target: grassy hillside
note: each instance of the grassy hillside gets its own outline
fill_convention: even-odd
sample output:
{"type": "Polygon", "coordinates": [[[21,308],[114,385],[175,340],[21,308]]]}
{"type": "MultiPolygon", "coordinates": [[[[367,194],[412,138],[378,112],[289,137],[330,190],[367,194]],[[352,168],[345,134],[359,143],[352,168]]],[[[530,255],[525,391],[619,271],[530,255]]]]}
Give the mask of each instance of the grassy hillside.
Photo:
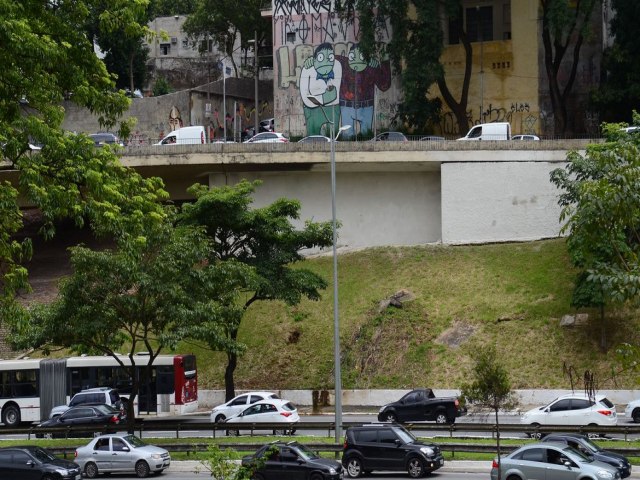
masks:
{"type": "MultiPolygon", "coordinates": [[[[623,377],[611,380],[611,370],[615,367],[614,348],[605,353],[598,350],[599,332],[596,321],[584,327],[560,328],[559,322],[562,315],[573,312],[569,305],[574,273],[568,261],[564,239],[526,243],[467,246],[430,246],[371,249],[339,256],[339,299],[344,388],[407,388],[423,384],[437,388],[457,388],[468,376],[471,353],[480,345],[495,344],[510,372],[514,388],[569,388],[569,380],[563,376],[563,364],[572,365],[581,375],[587,368],[595,372],[601,388],[632,388],[632,379],[623,377]],[[410,290],[416,298],[401,309],[391,307],[379,313],[379,302],[402,289],[410,290]]],[[[333,301],[331,284],[319,302],[306,301],[293,308],[277,302],[263,302],[252,306],[241,327],[240,338],[248,346],[236,372],[236,388],[284,389],[289,388],[333,388],[333,301]]],[[[181,350],[193,350],[199,356],[200,384],[202,388],[223,388],[225,356],[185,344],[181,350]]],[[[612,347],[620,341],[638,341],[638,320],[631,312],[608,318],[607,334],[612,347]]],[[[332,281],[332,257],[309,259],[304,265],[332,281]]]]}

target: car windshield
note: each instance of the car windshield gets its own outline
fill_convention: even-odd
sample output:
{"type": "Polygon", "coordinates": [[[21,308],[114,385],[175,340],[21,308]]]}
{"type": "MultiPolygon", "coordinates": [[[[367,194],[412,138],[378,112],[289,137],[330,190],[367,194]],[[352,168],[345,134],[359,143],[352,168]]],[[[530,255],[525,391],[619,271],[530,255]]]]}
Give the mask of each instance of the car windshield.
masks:
{"type": "Polygon", "coordinates": [[[37,448],[31,451],[34,457],[38,460],[42,462],[48,462],[56,460],[56,457],[51,454],[45,450],[41,448],[37,448]]]}
{"type": "Polygon", "coordinates": [[[577,457],[581,462],[590,463],[594,461],[594,458],[587,455],[572,447],[567,447],[562,450],[577,457]]]}
{"type": "Polygon", "coordinates": [[[319,457],[314,453],[314,452],[304,445],[298,445],[298,452],[301,457],[305,460],[309,460],[314,459],[319,457]]]}
{"type": "Polygon", "coordinates": [[[407,444],[410,443],[417,441],[416,437],[412,434],[406,430],[398,428],[397,428],[395,429],[394,429],[396,433],[403,443],[407,444]]]}
{"type": "Polygon", "coordinates": [[[122,438],[134,448],[137,448],[146,446],[147,444],[140,439],[134,435],[128,435],[122,438]]]}
{"type": "Polygon", "coordinates": [[[101,405],[96,405],[94,406],[100,413],[105,414],[110,414],[119,413],[119,410],[115,409],[112,407],[108,405],[104,404],[99,404],[101,405]]]}
{"type": "Polygon", "coordinates": [[[591,451],[593,452],[597,452],[601,451],[601,448],[595,444],[590,440],[585,438],[583,441],[584,445],[591,451]]]}

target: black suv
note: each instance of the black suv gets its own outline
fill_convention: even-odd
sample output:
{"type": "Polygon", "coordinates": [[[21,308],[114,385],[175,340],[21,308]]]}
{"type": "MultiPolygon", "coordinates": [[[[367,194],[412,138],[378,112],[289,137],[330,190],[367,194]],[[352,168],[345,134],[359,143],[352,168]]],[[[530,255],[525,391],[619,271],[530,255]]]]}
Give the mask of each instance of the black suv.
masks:
{"type": "Polygon", "coordinates": [[[322,458],[317,455],[307,447],[295,441],[285,443],[278,441],[263,446],[254,454],[243,457],[242,462],[243,466],[255,469],[252,476],[253,479],[268,480],[279,480],[286,478],[305,480],[340,480],[342,476],[342,467],[338,461],[322,458]]]}
{"type": "Polygon", "coordinates": [[[39,480],[43,478],[65,480],[81,480],[81,472],[79,466],[75,463],[57,458],[45,449],[34,446],[18,446],[10,447],[0,448],[0,478],[7,479],[39,480]]]}
{"type": "Polygon", "coordinates": [[[346,431],[342,459],[342,463],[349,477],[356,478],[375,470],[392,471],[407,471],[411,478],[419,478],[442,467],[444,463],[444,459],[438,446],[431,443],[423,443],[417,440],[415,436],[399,425],[384,425],[372,424],[367,426],[351,427],[346,431]]]}
{"type": "Polygon", "coordinates": [[[602,449],[587,437],[577,433],[553,433],[543,437],[542,442],[547,442],[562,443],[574,448],[591,458],[608,464],[618,469],[621,478],[625,478],[630,476],[632,467],[627,458],[620,454],[602,449]]]}

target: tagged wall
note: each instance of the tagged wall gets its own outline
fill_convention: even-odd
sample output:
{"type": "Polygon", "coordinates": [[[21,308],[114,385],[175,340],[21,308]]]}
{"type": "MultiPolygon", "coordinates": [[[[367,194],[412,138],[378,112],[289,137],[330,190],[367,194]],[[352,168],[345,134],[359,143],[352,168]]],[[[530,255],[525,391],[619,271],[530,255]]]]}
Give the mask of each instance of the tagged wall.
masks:
{"type": "MultiPolygon", "coordinates": [[[[359,134],[370,134],[390,127],[401,98],[398,78],[393,74],[388,57],[365,60],[358,46],[359,21],[347,22],[336,13],[332,0],[273,0],[274,70],[274,103],[276,130],[295,136],[329,134],[331,122],[338,126],[352,125],[350,129],[341,134],[343,138],[359,134]]],[[[384,43],[389,41],[391,33],[388,27],[380,35],[377,41],[384,43]]]]}

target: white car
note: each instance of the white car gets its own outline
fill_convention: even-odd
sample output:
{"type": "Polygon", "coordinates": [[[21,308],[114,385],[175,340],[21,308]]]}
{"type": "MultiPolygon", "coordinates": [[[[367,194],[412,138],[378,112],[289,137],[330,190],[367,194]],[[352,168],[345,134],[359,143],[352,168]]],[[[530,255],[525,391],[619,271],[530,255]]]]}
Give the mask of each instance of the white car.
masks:
{"type": "MultiPolygon", "coordinates": [[[[557,398],[547,405],[529,410],[521,416],[521,423],[535,427],[546,425],[586,426],[590,425],[605,426],[615,426],[617,422],[617,416],[615,405],[603,395],[596,395],[593,399],[583,394],[568,394],[557,398]]],[[[540,438],[540,433],[530,432],[531,436],[540,438]]]]}
{"type": "Polygon", "coordinates": [[[631,420],[635,423],[640,423],[640,399],[636,399],[628,403],[625,410],[625,416],[631,420]]]}
{"type": "Polygon", "coordinates": [[[539,141],[540,139],[537,135],[529,134],[524,134],[520,135],[515,135],[510,139],[517,141],[539,141]]]}
{"type": "Polygon", "coordinates": [[[255,135],[249,139],[242,143],[288,143],[289,141],[282,133],[272,132],[263,132],[255,135]]]}
{"type": "MultiPolygon", "coordinates": [[[[283,424],[282,433],[293,433],[295,430],[290,427],[301,420],[296,408],[290,401],[281,399],[271,399],[258,402],[248,407],[236,415],[226,419],[225,424],[237,426],[246,425],[247,428],[253,428],[253,424],[258,424],[262,423],[273,424],[279,423],[283,424]]],[[[239,434],[239,429],[229,430],[239,434]]]]}
{"type": "Polygon", "coordinates": [[[243,411],[248,406],[261,401],[271,399],[279,399],[279,397],[276,393],[263,391],[256,391],[254,392],[249,392],[235,397],[229,401],[214,408],[211,413],[211,421],[217,423],[223,422],[229,417],[233,416],[243,411]]]}
{"type": "Polygon", "coordinates": [[[76,449],[74,461],[78,464],[85,477],[94,478],[101,474],[108,473],[134,473],[140,478],[146,477],[151,473],[159,474],[171,465],[170,454],[166,449],[147,444],[134,435],[104,435],[95,438],[85,446],[76,449]]]}

